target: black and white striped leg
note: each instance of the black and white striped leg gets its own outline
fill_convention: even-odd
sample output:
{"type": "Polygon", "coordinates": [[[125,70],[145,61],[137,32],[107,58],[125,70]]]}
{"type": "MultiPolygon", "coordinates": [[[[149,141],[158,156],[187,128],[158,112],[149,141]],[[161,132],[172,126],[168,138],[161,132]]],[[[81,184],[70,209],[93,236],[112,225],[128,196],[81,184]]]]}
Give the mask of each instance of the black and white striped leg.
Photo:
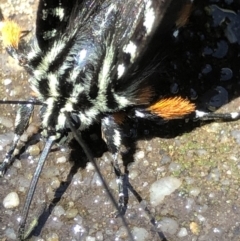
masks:
{"type": "Polygon", "coordinates": [[[217,113],[207,112],[196,110],[195,113],[195,117],[201,120],[215,120],[228,121],[232,121],[239,120],[240,118],[240,112],[223,113],[217,113]]]}
{"type": "Polygon", "coordinates": [[[117,179],[116,180],[118,187],[118,191],[119,197],[118,204],[120,215],[124,215],[126,211],[127,207],[128,199],[127,191],[126,178],[126,174],[124,173],[122,173],[117,160],[117,156],[113,155],[113,162],[112,162],[115,174],[117,179]]]}
{"type": "Polygon", "coordinates": [[[33,112],[34,106],[34,105],[29,103],[29,104],[20,105],[22,106],[18,109],[16,117],[15,122],[14,139],[9,151],[7,152],[3,161],[0,166],[0,176],[3,176],[9,166],[12,162],[13,161],[13,157],[19,153],[15,153],[16,148],[18,143],[21,136],[28,126],[30,118],[31,118],[33,112]]]}
{"type": "Polygon", "coordinates": [[[112,163],[117,180],[119,196],[119,201],[118,203],[120,214],[124,214],[127,208],[128,198],[127,191],[127,187],[126,183],[124,183],[126,173],[122,173],[122,172],[119,166],[118,159],[119,152],[122,141],[121,130],[116,120],[113,115],[108,115],[102,119],[101,125],[102,133],[103,138],[107,145],[109,150],[112,154],[113,158],[112,163]]]}

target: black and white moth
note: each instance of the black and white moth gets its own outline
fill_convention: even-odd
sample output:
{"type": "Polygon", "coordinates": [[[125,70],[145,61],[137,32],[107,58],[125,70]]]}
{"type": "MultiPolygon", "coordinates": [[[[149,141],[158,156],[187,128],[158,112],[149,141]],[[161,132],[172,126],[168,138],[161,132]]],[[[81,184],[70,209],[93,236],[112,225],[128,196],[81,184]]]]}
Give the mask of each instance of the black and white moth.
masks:
{"type": "Polygon", "coordinates": [[[181,98],[166,99],[154,89],[159,64],[157,60],[159,47],[151,44],[152,39],[158,39],[158,26],[161,21],[160,9],[162,8],[161,1],[138,1],[131,2],[96,1],[60,2],[52,3],[40,1],[38,12],[37,29],[36,34],[38,46],[34,47],[30,52],[19,52],[19,48],[12,46],[7,46],[9,53],[25,67],[32,77],[30,83],[33,89],[38,95],[38,100],[43,106],[42,122],[43,134],[46,138],[51,136],[61,138],[69,129],[71,121],[79,131],[89,128],[94,122],[102,121],[102,130],[110,151],[117,156],[121,142],[121,134],[119,130],[118,115],[119,111],[123,111],[128,118],[139,118],[154,119],[158,118],[171,119],[182,117],[195,111],[196,117],[217,118],[238,118],[238,114],[224,115],[209,115],[195,110],[193,105],[181,98]],[[151,50],[147,51],[150,44],[151,50]],[[176,108],[183,105],[182,109],[176,108]],[[67,118],[72,120],[68,123],[67,118]]]}

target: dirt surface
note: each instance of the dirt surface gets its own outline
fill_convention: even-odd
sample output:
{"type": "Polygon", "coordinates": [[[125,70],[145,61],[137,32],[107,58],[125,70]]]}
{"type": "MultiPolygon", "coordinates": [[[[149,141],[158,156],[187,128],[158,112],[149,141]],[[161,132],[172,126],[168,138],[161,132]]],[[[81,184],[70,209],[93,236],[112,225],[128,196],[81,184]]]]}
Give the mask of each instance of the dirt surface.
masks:
{"type": "MultiPolygon", "coordinates": [[[[137,121],[128,125],[125,130],[126,136],[130,138],[129,145],[122,151],[135,161],[129,165],[129,181],[144,201],[140,204],[130,191],[127,211],[125,215],[130,228],[138,235],[136,240],[160,240],[159,235],[164,235],[167,240],[202,241],[209,240],[223,241],[228,240],[235,241],[240,240],[240,157],[239,149],[240,141],[240,122],[216,123],[210,123],[206,124],[190,120],[172,122],[167,124],[137,121]],[[182,182],[181,186],[170,195],[166,196],[160,205],[154,207],[150,202],[150,195],[149,190],[152,184],[161,178],[170,176],[175,177],[182,182]],[[149,218],[142,209],[146,205],[157,222],[155,228],[151,224],[149,218]]],[[[74,143],[70,146],[56,146],[48,158],[38,184],[29,215],[29,221],[40,214],[43,206],[50,207],[51,214],[47,211],[42,214],[38,226],[30,240],[46,240],[84,240],[88,241],[99,240],[109,241],[116,240],[129,240],[120,219],[114,217],[115,210],[99,181],[95,171],[91,165],[84,162],[85,158],[83,152],[74,143]],[[79,163],[74,162],[78,158],[79,163]]],[[[193,86],[192,91],[198,94],[201,104],[205,102],[199,97],[210,90],[215,90],[216,86],[220,86],[229,93],[227,100],[220,96],[214,103],[231,102],[218,110],[219,112],[240,111],[240,101],[238,97],[240,72],[236,65],[239,61],[239,42],[230,43],[225,30],[220,30],[218,23],[214,28],[217,32],[202,33],[203,29],[194,29],[202,25],[200,20],[198,24],[196,18],[200,18],[202,12],[210,12],[217,5],[223,9],[236,10],[234,15],[228,17],[229,22],[235,15],[234,21],[237,30],[240,24],[239,15],[240,5],[234,4],[230,1],[215,1],[202,1],[194,10],[194,15],[186,28],[182,30],[182,35],[189,39],[188,34],[192,33],[202,37],[202,46],[196,45],[193,52],[185,48],[188,44],[184,45],[179,41],[178,49],[181,45],[186,57],[172,58],[167,68],[174,66],[181,66],[174,71],[170,71],[168,77],[172,79],[172,85],[182,91],[188,89],[182,84],[193,86]],[[217,53],[218,44],[209,42],[211,38],[215,41],[216,34],[220,45],[224,42],[221,53],[217,53]],[[225,73],[231,73],[225,68],[232,70],[232,78],[225,73]],[[214,83],[210,84],[212,77],[216,79],[214,83]],[[213,53],[205,54],[211,50],[212,48],[213,53]],[[224,76],[228,79],[223,81],[224,76]]],[[[0,179],[0,200],[4,199],[10,192],[16,192],[20,199],[20,204],[15,208],[6,210],[0,202],[0,240],[16,240],[19,220],[29,184],[35,169],[44,140],[30,146],[11,167],[4,177],[0,179]]],[[[1,99],[29,99],[28,77],[22,69],[1,49],[0,57],[1,63],[1,82],[0,87],[1,99]]],[[[99,125],[84,134],[97,159],[103,175],[115,197],[117,197],[115,177],[110,164],[110,156],[100,138],[99,125]]],[[[11,16],[28,30],[34,28],[34,21],[37,4],[33,1],[21,1],[4,1],[0,4],[5,16],[11,16]]],[[[17,106],[9,105],[0,105],[0,118],[2,123],[0,127],[0,158],[3,159],[12,137],[15,114],[17,106]]],[[[202,28],[206,28],[213,22],[211,17],[208,17],[202,28]]],[[[34,122],[38,123],[37,110],[34,122]]],[[[222,19],[226,18],[223,12],[222,19]]]]}

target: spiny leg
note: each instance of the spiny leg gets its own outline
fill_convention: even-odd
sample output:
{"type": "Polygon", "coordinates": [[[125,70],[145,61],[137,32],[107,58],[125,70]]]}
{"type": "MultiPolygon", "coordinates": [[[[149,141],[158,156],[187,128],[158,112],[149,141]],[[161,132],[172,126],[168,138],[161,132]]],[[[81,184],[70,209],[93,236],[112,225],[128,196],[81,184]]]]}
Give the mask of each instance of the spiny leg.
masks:
{"type": "Polygon", "coordinates": [[[13,160],[13,157],[19,153],[15,153],[16,148],[20,138],[23,133],[26,129],[28,125],[32,115],[34,107],[34,103],[32,104],[27,104],[23,105],[18,109],[16,117],[15,122],[14,139],[9,151],[7,152],[3,161],[0,166],[0,176],[3,176],[9,166],[13,160]]]}
{"type": "Polygon", "coordinates": [[[191,102],[181,97],[173,97],[171,98],[163,98],[146,108],[139,108],[137,107],[132,109],[128,115],[132,118],[141,118],[151,120],[161,119],[166,120],[189,118],[202,120],[204,121],[208,120],[231,121],[235,121],[240,119],[240,112],[219,113],[213,112],[208,112],[197,110],[196,106],[191,102]]]}
{"type": "Polygon", "coordinates": [[[118,207],[119,205],[120,214],[124,214],[126,212],[128,201],[128,195],[126,179],[126,172],[124,173],[123,174],[119,166],[118,159],[118,158],[120,147],[122,143],[122,137],[120,125],[122,122],[124,117],[121,113],[117,113],[115,114],[106,116],[102,119],[101,124],[102,134],[103,138],[107,145],[109,150],[112,154],[113,159],[112,164],[117,178],[116,182],[117,181],[119,196],[118,207]]]}
{"type": "MultiPolygon", "coordinates": [[[[88,159],[93,165],[109,197],[112,203],[116,209],[120,211],[118,206],[112,194],[109,190],[109,188],[106,182],[102,176],[98,165],[94,159],[92,154],[90,150],[84,141],[81,136],[81,133],[77,131],[72,122],[69,113],[65,112],[65,115],[67,119],[67,123],[73,134],[76,140],[83,149],[88,159]]],[[[134,239],[128,226],[124,216],[122,214],[121,216],[122,222],[126,229],[129,237],[131,241],[134,241],[134,239]]]]}

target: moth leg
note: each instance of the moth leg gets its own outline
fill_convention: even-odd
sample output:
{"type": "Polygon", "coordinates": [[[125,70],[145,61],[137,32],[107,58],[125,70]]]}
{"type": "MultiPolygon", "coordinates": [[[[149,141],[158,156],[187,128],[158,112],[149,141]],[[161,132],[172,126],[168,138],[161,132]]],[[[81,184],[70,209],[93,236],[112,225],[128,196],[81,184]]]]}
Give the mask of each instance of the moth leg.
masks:
{"type": "Polygon", "coordinates": [[[191,117],[191,118],[205,121],[208,120],[231,121],[235,121],[240,119],[240,112],[220,113],[213,112],[208,112],[197,110],[195,105],[189,101],[181,97],[174,97],[170,98],[165,98],[161,99],[155,103],[146,108],[134,108],[129,115],[131,117],[143,118],[153,120],[159,117],[164,120],[179,119],[185,118],[187,116],[191,117]]]}
{"type": "Polygon", "coordinates": [[[119,196],[118,206],[119,208],[120,214],[124,214],[127,208],[128,199],[126,179],[126,172],[122,173],[118,161],[118,157],[120,149],[120,147],[122,143],[122,135],[120,126],[124,118],[121,114],[122,113],[116,113],[116,114],[105,116],[102,120],[101,124],[102,136],[107,145],[109,150],[112,154],[113,158],[112,163],[117,180],[119,196]]]}
{"type": "Polygon", "coordinates": [[[33,113],[34,107],[34,105],[29,103],[30,104],[25,104],[20,107],[17,112],[15,122],[14,137],[12,145],[9,150],[6,154],[4,159],[0,166],[0,176],[3,176],[9,166],[12,162],[13,161],[13,157],[19,153],[16,152],[16,148],[18,143],[21,136],[28,126],[30,120],[33,113]]]}

